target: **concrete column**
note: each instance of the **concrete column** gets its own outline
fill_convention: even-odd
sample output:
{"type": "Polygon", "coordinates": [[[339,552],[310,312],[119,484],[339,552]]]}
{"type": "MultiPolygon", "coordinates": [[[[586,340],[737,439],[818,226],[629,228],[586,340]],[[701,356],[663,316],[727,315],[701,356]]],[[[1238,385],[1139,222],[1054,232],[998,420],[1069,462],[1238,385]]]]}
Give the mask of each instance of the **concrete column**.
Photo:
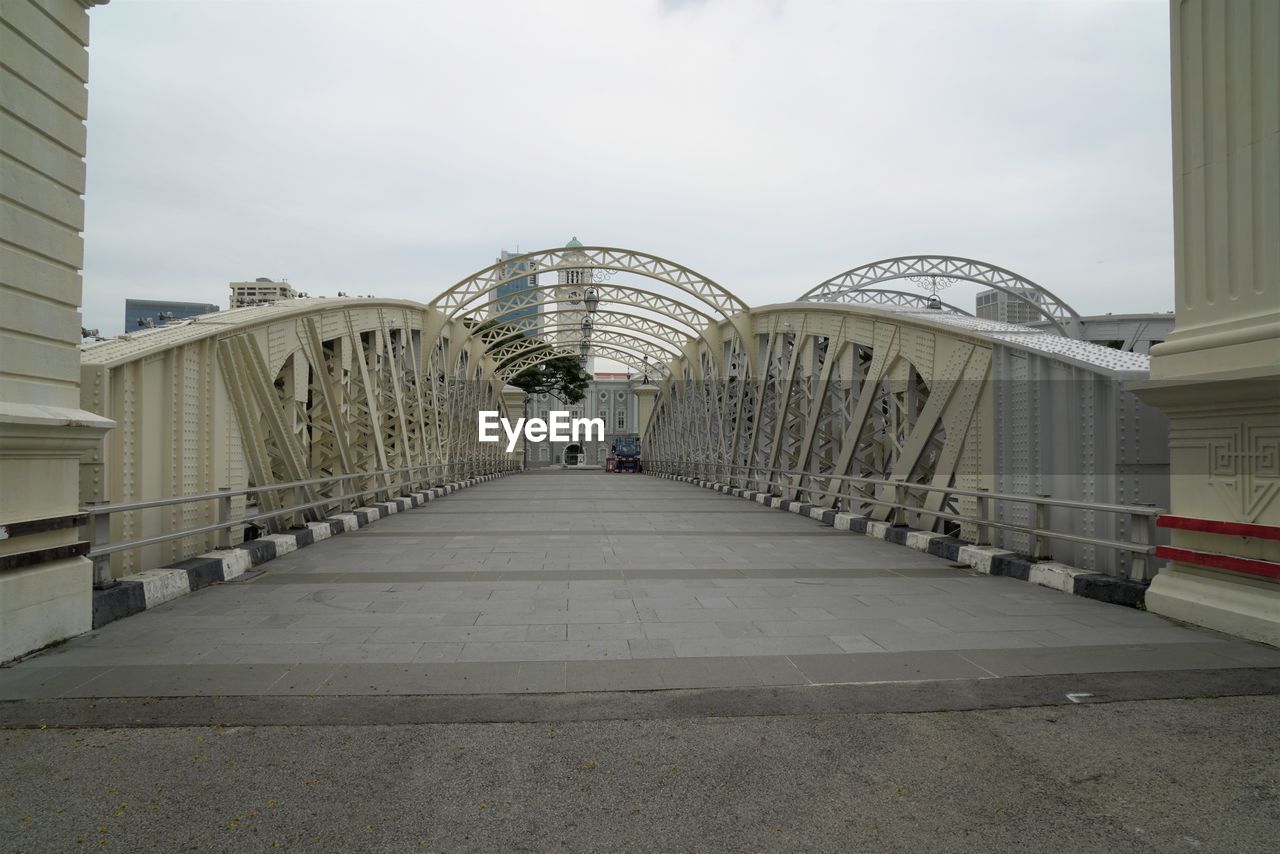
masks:
{"type": "Polygon", "coordinates": [[[3,88],[6,115],[0,116],[0,150],[7,162],[0,170],[0,427],[0,647],[0,662],[91,628],[92,569],[78,522],[80,455],[97,447],[112,421],[80,409],[80,318],[86,136],[89,8],[94,0],[0,1],[0,52],[4,57],[3,88]]]}
{"type": "Polygon", "coordinates": [[[1176,323],[1167,341],[1152,349],[1151,379],[1134,386],[1143,399],[1162,408],[1171,418],[1171,509],[1159,524],[1171,530],[1171,544],[1159,550],[1171,563],[1156,577],[1145,599],[1151,611],[1280,646],[1280,0],[1171,0],[1175,240],[1176,323]]]}
{"type": "Polygon", "coordinates": [[[637,415],[636,428],[642,441],[646,435],[647,427],[655,405],[658,388],[653,385],[640,385],[635,388],[635,393],[637,405],[637,415]]]}

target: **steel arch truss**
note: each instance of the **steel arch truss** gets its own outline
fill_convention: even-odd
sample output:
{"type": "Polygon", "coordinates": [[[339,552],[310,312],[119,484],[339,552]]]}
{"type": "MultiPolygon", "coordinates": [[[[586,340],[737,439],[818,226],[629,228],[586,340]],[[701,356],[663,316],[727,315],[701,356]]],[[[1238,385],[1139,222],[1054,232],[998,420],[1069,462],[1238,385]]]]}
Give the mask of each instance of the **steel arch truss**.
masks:
{"type": "MultiPolygon", "coordinates": [[[[118,421],[98,459],[88,464],[86,501],[128,502],[344,477],[342,482],[330,481],[255,493],[256,508],[267,512],[314,501],[315,508],[278,517],[263,525],[289,527],[353,505],[342,493],[363,492],[362,503],[400,492],[404,484],[458,480],[509,465],[499,445],[479,442],[475,424],[478,410],[503,410],[503,383],[469,331],[421,305],[389,300],[304,300],[235,311],[85,348],[81,367],[93,390],[92,406],[118,421]]],[[[113,514],[113,537],[126,539],[213,524],[217,508],[203,502],[113,514]]],[[[190,557],[216,546],[212,534],[174,540],[113,557],[113,573],[119,575],[190,557]]],[[[233,498],[233,515],[244,515],[246,498],[233,498]]]]}
{"type": "MultiPolygon", "coordinates": [[[[516,357],[499,367],[497,373],[505,382],[523,370],[556,357],[575,355],[579,353],[577,346],[561,343],[545,345],[545,348],[533,350],[516,357]]],[[[644,363],[643,357],[636,355],[634,351],[599,343],[593,343],[590,350],[590,355],[603,356],[628,366],[641,376],[648,375],[656,379],[665,378],[669,372],[667,366],[660,363],[644,363]]]]}
{"type": "MultiPolygon", "coordinates": [[[[717,321],[711,315],[682,301],[631,285],[594,284],[602,308],[609,306],[620,306],[643,311],[662,317],[665,321],[688,328],[686,334],[697,334],[717,321]]],[[[513,324],[523,319],[514,316],[515,311],[536,306],[543,315],[551,313],[542,309],[546,306],[559,305],[555,292],[562,285],[552,284],[540,284],[520,294],[528,298],[514,299],[505,307],[512,313],[513,324]]],[[[484,316],[490,307],[486,304],[474,307],[466,316],[471,322],[482,323],[489,319],[484,316]]],[[[635,312],[630,312],[636,316],[646,316],[635,312]]],[[[584,309],[575,308],[579,313],[584,309]]]]}
{"type": "MultiPolygon", "coordinates": [[[[694,337],[664,321],[627,312],[598,310],[590,315],[592,336],[598,331],[614,331],[624,334],[634,334],[669,352],[664,358],[676,357],[694,337]]],[[[499,355],[509,346],[518,345],[522,338],[544,338],[550,334],[562,341],[567,337],[580,337],[582,333],[580,319],[584,313],[580,308],[546,312],[540,315],[539,332],[531,335],[516,327],[491,327],[480,333],[487,350],[497,361],[503,361],[499,355]]]]}
{"type": "MultiPolygon", "coordinates": [[[[929,295],[891,289],[871,288],[862,288],[855,291],[852,295],[851,303],[876,305],[888,305],[922,309],[930,308],[931,299],[929,295]]],[[[938,307],[942,310],[966,316],[972,316],[971,313],[955,305],[939,300],[938,307]]]]}
{"type": "Polygon", "coordinates": [[[1075,310],[1051,292],[1032,281],[1009,270],[972,259],[949,256],[905,256],[873,262],[848,270],[823,282],[802,295],[798,302],[862,303],[857,292],[891,280],[931,278],[963,280],[985,285],[1006,294],[1012,299],[1025,304],[1049,321],[1060,334],[1070,337],[1070,329],[1076,327],[1079,316],[1075,310]]]}
{"type": "MultiPolygon", "coordinates": [[[[664,365],[678,354],[664,346],[642,338],[627,330],[602,329],[598,327],[593,330],[589,343],[588,355],[604,355],[602,348],[630,354],[633,361],[643,366],[646,358],[651,361],[647,372],[665,374],[669,371],[664,365]],[[654,366],[661,369],[656,372],[654,366]]],[[[556,333],[557,328],[553,327],[546,334],[522,337],[488,353],[499,366],[498,375],[507,380],[515,374],[509,372],[509,365],[521,356],[531,353],[543,353],[545,358],[549,358],[548,348],[557,349],[559,355],[580,354],[579,339],[560,338],[556,333]]],[[[577,326],[565,326],[564,331],[574,330],[577,326]]]]}
{"type": "Polygon", "coordinates": [[[936,514],[958,510],[968,500],[920,491],[886,495],[832,477],[847,476],[946,486],[979,487],[982,447],[979,404],[991,361],[991,346],[962,335],[950,336],[912,318],[860,315],[855,308],[784,308],[752,311],[749,322],[724,325],[723,373],[714,371],[716,360],[704,344],[672,363],[673,376],[662,384],[645,436],[649,458],[695,464],[725,483],[770,489],[783,495],[926,529],[948,529],[936,514]],[[871,502],[873,496],[903,505],[898,508],[871,502]]]}
{"type": "Polygon", "coordinates": [[[432,301],[431,306],[451,317],[466,316],[469,307],[489,302],[500,285],[530,276],[562,270],[598,270],[631,273],[664,283],[689,295],[704,307],[704,311],[722,319],[747,309],[746,303],[712,280],[688,268],[663,258],[627,249],[583,246],[540,250],[502,260],[457,283],[432,301]]]}

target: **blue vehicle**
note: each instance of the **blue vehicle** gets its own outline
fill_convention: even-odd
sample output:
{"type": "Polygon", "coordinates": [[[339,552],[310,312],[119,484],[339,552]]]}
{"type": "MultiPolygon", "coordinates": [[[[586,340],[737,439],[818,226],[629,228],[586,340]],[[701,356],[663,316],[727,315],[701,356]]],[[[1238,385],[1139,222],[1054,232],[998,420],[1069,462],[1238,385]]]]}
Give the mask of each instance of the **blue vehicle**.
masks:
{"type": "Polygon", "coordinates": [[[638,436],[615,438],[611,450],[611,455],[615,458],[612,471],[621,472],[637,473],[641,471],[641,456],[640,441],[638,436]]]}

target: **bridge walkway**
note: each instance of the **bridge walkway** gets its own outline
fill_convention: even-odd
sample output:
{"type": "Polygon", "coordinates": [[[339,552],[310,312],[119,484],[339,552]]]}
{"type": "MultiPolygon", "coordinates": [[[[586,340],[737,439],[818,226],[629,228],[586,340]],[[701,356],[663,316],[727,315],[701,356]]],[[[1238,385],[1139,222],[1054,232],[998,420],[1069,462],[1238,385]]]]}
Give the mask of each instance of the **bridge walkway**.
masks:
{"type": "Polygon", "coordinates": [[[250,579],[210,587],[69,641],[0,671],[0,699],[241,695],[378,695],[637,690],[978,679],[1035,675],[1280,666],[1280,651],[1174,623],[1158,616],[954,567],[945,560],[691,486],[644,476],[550,469],[501,478],[276,559],[250,579]]]}

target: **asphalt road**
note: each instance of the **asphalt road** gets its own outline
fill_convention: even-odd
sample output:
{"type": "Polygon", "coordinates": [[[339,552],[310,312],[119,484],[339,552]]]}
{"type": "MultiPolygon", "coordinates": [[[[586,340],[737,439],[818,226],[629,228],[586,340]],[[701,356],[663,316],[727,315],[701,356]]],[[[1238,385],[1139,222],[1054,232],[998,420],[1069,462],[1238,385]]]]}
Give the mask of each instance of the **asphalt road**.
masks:
{"type": "Polygon", "coordinates": [[[287,850],[318,852],[480,851],[1176,851],[1273,851],[1280,836],[1280,696],[1271,695],[939,712],[852,713],[558,722],[376,725],[19,728],[0,731],[0,851],[37,853],[87,850],[241,852],[287,850]]]}

